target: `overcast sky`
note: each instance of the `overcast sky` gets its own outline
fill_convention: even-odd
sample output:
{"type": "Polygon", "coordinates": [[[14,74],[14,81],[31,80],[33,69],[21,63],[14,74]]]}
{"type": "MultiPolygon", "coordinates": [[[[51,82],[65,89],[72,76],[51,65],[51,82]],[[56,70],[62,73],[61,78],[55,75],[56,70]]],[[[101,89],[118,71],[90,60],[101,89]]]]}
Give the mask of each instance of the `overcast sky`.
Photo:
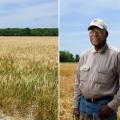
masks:
{"type": "Polygon", "coordinates": [[[0,28],[15,27],[29,27],[33,28],[48,27],[58,27],[58,0],[0,0],[0,28]]]}
{"type": "Polygon", "coordinates": [[[115,47],[120,48],[120,0],[91,0],[77,0],[79,1],[71,0],[60,0],[60,49],[63,50],[68,50],[73,53],[76,54],[80,54],[85,50],[91,47],[91,45],[89,40],[87,28],[88,28],[89,24],[94,18],[98,18],[103,19],[106,23],[108,27],[109,36],[107,42],[108,40],[108,43],[115,47]]]}

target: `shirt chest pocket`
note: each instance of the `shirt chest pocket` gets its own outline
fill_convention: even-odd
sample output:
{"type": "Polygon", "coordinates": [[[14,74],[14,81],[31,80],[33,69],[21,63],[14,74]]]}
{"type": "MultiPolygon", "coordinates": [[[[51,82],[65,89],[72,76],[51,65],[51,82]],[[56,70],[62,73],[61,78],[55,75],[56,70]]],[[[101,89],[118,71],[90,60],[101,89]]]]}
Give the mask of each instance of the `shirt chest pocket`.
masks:
{"type": "Polygon", "coordinates": [[[98,75],[98,78],[96,82],[102,84],[108,84],[106,83],[110,82],[111,78],[113,74],[113,71],[108,69],[103,68],[99,68],[97,72],[98,73],[97,77],[98,75]]]}
{"type": "Polygon", "coordinates": [[[88,79],[88,75],[90,70],[90,67],[88,66],[82,66],[80,69],[80,80],[83,81],[87,80],[88,79]]]}

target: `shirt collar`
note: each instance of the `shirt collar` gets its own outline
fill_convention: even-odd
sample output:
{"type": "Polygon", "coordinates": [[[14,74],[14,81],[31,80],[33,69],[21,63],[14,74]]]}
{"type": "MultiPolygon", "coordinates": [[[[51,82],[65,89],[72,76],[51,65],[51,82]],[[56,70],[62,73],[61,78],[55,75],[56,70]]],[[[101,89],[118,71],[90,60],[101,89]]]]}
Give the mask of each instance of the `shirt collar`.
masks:
{"type": "Polygon", "coordinates": [[[97,52],[93,46],[92,51],[93,54],[97,53],[101,53],[105,52],[108,48],[108,45],[106,44],[98,51],[97,52]]]}

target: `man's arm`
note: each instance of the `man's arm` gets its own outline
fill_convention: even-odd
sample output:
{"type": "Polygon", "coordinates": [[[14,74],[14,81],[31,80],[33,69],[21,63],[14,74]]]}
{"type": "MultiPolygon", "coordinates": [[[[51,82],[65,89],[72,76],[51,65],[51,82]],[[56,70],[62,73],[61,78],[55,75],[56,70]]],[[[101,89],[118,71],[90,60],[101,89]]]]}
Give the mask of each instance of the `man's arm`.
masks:
{"type": "Polygon", "coordinates": [[[114,99],[110,102],[109,101],[108,105],[112,110],[116,111],[120,105],[120,51],[117,55],[115,63],[116,69],[119,77],[119,81],[118,85],[119,83],[119,88],[116,95],[114,95],[114,99]]]}
{"type": "Polygon", "coordinates": [[[106,105],[103,105],[101,109],[101,111],[99,115],[100,119],[103,119],[108,117],[114,112],[112,111],[116,111],[120,105],[120,54],[119,52],[116,58],[115,65],[115,67],[117,71],[117,73],[119,77],[119,82],[118,80],[119,86],[119,88],[116,95],[115,94],[113,100],[106,105]]]}
{"type": "Polygon", "coordinates": [[[81,92],[79,88],[80,80],[80,68],[81,60],[79,60],[79,64],[77,70],[76,79],[75,80],[74,93],[74,108],[78,108],[79,110],[79,104],[80,100],[81,92]]]}
{"type": "Polygon", "coordinates": [[[79,61],[79,65],[78,65],[76,77],[75,81],[74,92],[74,106],[73,115],[75,118],[75,120],[79,120],[80,118],[80,113],[79,109],[80,111],[79,107],[80,101],[81,92],[79,88],[80,80],[80,59],[79,61]]]}

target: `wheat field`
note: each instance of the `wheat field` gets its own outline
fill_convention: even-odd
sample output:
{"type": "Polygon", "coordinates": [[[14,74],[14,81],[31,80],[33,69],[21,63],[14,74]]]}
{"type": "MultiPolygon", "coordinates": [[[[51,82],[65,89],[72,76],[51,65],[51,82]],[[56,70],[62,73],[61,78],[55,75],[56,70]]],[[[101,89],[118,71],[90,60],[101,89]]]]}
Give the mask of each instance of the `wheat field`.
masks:
{"type": "Polygon", "coordinates": [[[7,120],[9,115],[10,120],[14,119],[15,120],[57,120],[58,116],[58,38],[56,37],[0,37],[0,118],[5,117],[7,117],[7,120]]]}
{"type": "MultiPolygon", "coordinates": [[[[73,120],[73,96],[74,94],[73,95],[74,89],[74,82],[76,75],[77,64],[75,63],[61,63],[60,66],[60,120],[73,120]]],[[[120,109],[118,112],[118,120],[120,120],[120,109]]]]}

